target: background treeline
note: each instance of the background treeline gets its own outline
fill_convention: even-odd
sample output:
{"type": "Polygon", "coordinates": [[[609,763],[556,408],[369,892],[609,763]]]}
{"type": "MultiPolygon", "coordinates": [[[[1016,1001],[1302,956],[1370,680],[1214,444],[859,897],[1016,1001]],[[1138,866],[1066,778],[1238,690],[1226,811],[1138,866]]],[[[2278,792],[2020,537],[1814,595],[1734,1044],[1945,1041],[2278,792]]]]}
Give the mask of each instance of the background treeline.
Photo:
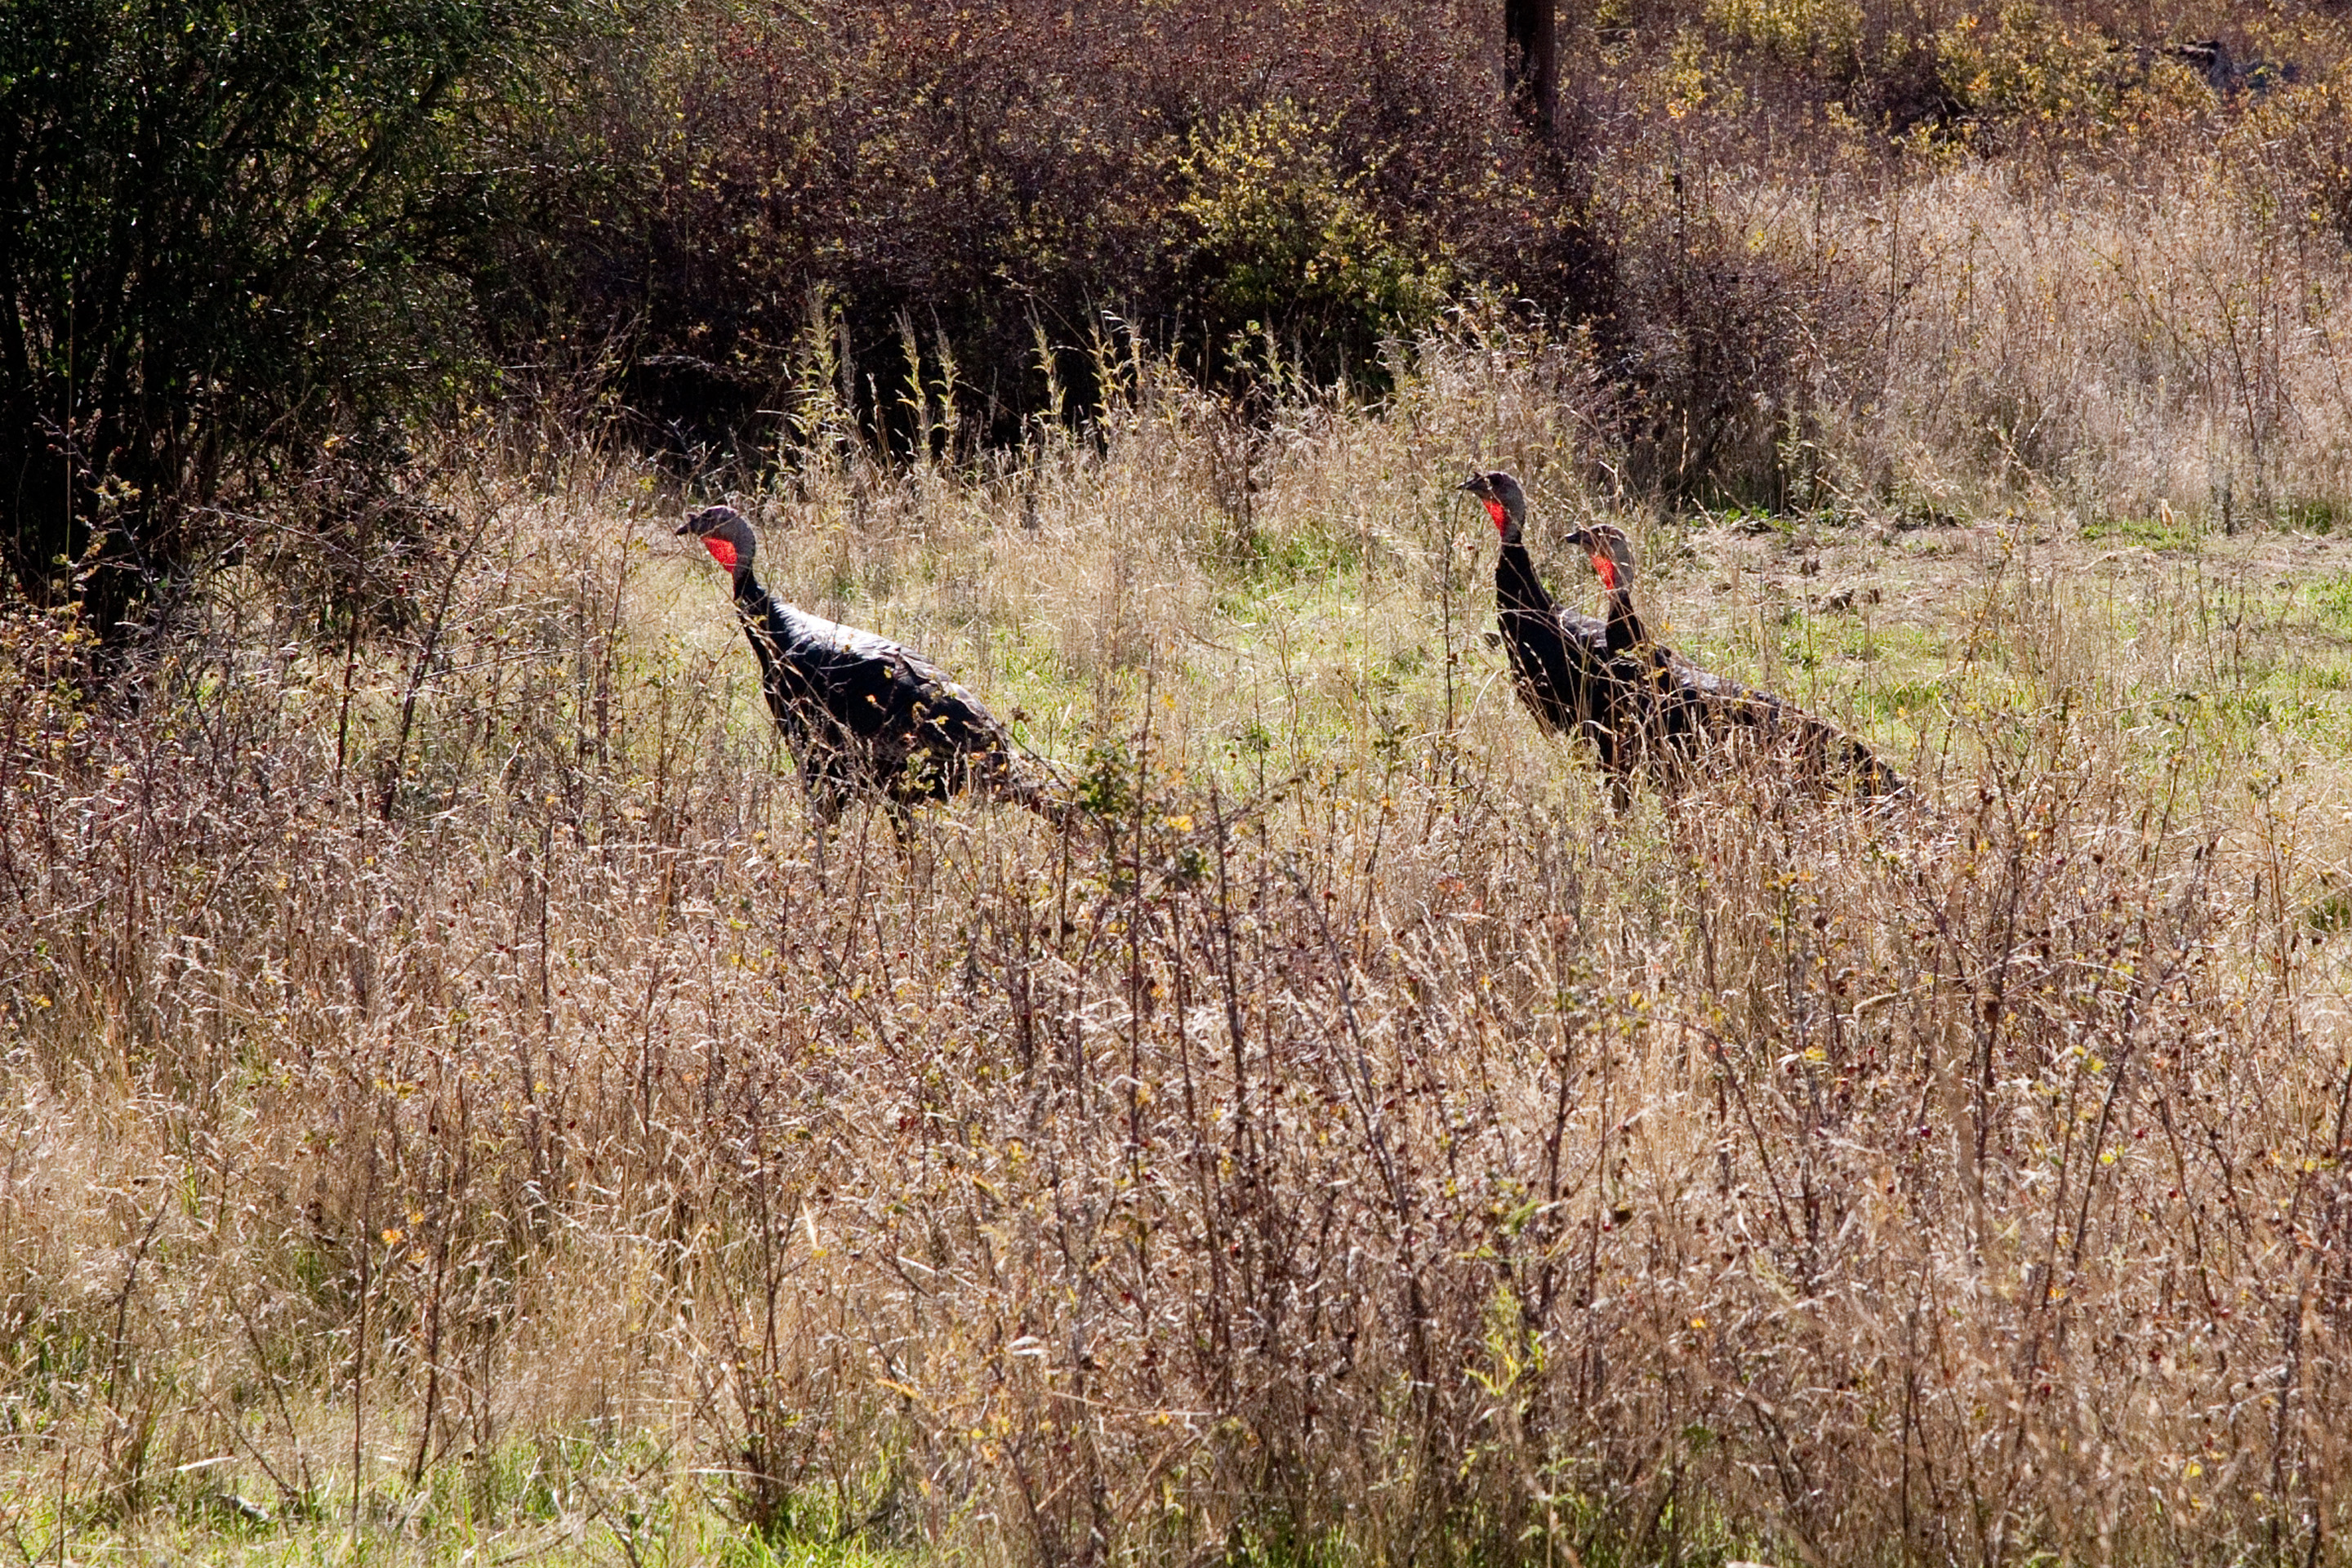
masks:
{"type": "MultiPolygon", "coordinates": [[[[2083,444],[2052,424],[2031,375],[1909,406],[1895,384],[1920,369],[1904,317],[1990,277],[1980,256],[1944,273],[1899,206],[1959,174],[1986,182],[1963,226],[2013,260],[2038,213],[2148,210],[2244,255],[2166,297],[2128,279],[2093,305],[2136,342],[2114,378],[2199,396],[2232,431],[2231,506],[2315,489],[2263,467],[2305,417],[2279,345],[2309,334],[2352,218],[2340,22],[2322,7],[1870,5],[1854,0],[1612,0],[1562,16],[1559,126],[1535,137],[1503,101],[1501,8],[1488,5],[801,5],[411,0],[335,7],[31,0],[0,18],[7,310],[0,312],[0,535],[17,588],[39,603],[86,595],[103,628],[250,535],[255,508],[333,530],[383,500],[420,431],[483,405],[531,409],[697,465],[751,473],[846,438],[965,458],[1090,405],[1103,340],[1132,340],[1261,418],[1270,396],[1342,383],[1378,392],[1395,347],[1467,302],[1580,331],[1608,389],[1612,482],[1667,500],[1919,505],[1918,470],[2064,475],[2083,444]],[[2229,341],[2192,365],[2167,362],[2217,317],[2229,341]]],[[[2031,333],[2009,320],[1945,324],[1969,341],[2031,333]]],[[[2111,279],[2151,248],[2117,231],[2111,279]]],[[[2098,236],[2042,236],[2097,254],[2098,236]]]]}

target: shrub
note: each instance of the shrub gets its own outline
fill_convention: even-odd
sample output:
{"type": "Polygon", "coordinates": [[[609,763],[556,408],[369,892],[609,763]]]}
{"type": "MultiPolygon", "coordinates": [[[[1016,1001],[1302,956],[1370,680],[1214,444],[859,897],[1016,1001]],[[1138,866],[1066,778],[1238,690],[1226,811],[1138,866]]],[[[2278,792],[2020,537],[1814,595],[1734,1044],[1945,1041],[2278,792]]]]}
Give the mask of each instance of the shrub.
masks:
{"type": "Polygon", "coordinates": [[[191,563],[220,508],[268,487],[335,426],[361,425],[432,390],[463,355],[464,244],[488,217],[462,149],[566,11],[518,0],[380,0],[330,6],[267,0],[206,7],[167,1],[26,0],[0,13],[0,117],[12,143],[0,163],[0,556],[26,596],[48,605],[79,592],[103,636],[117,637],[131,604],[191,563]]]}
{"type": "Polygon", "coordinates": [[[2003,5],[1992,15],[1965,14],[1937,37],[1945,89],[1965,112],[1982,113],[2004,121],[2051,123],[2100,117],[2110,111],[2116,87],[2111,40],[2096,29],[2074,26],[2039,5],[2020,3],[2003,5]]]}
{"type": "Polygon", "coordinates": [[[548,166],[581,172],[547,192],[555,234],[530,252],[555,265],[556,316],[626,337],[626,392],[681,447],[769,437],[793,388],[813,296],[839,308],[833,345],[840,392],[867,422],[897,418],[887,386],[902,374],[902,321],[926,347],[949,343],[971,403],[973,435],[1008,442],[1063,383],[1082,408],[1095,400],[1087,349],[1109,312],[1143,337],[1182,348],[1189,364],[1223,371],[1229,335],[1255,320],[1307,350],[1325,374],[1366,364],[1381,333],[1423,318],[1449,281],[1493,281],[1555,299],[1576,268],[1567,170],[1511,121],[1473,25],[1450,6],[1201,8],[1139,5],[1090,14],[1083,26],[1044,0],[993,0],[950,13],[851,6],[687,6],[611,49],[548,166]]]}
{"type": "Polygon", "coordinates": [[[1368,203],[1368,172],[1342,173],[1336,165],[1331,126],[1318,124],[1283,100],[1211,130],[1196,131],[1181,165],[1187,192],[1175,210],[1196,232],[1193,263],[1202,277],[1202,294],[1215,325],[1230,331],[1258,328],[1318,346],[1318,359],[1338,353],[1364,366],[1382,336],[1416,331],[1435,317],[1453,279],[1440,242],[1424,247],[1402,241],[1368,203]]]}

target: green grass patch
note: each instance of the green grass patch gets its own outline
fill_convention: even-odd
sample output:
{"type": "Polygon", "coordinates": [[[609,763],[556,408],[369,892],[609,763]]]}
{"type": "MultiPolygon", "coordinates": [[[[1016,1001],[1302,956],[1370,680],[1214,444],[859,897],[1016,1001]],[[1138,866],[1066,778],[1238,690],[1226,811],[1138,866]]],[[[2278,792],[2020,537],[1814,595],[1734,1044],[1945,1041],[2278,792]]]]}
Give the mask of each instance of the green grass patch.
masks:
{"type": "Polygon", "coordinates": [[[2204,531],[2193,520],[2181,514],[2159,513],[2147,515],[2100,516],[2084,524],[2080,536],[2084,543],[2109,542],[2140,545],[2152,550],[2168,551],[2193,549],[2204,531]]]}
{"type": "Polygon", "coordinates": [[[2309,605],[2314,625],[2331,630],[2352,636],[2352,573],[2337,573],[2316,578],[2300,585],[2296,591],[2303,601],[2309,605]]]}
{"type": "Polygon", "coordinates": [[[2335,498],[2311,498],[2286,502],[2281,509],[2281,523],[2290,530],[2326,536],[2341,531],[2352,520],[2352,501],[2335,498]]]}

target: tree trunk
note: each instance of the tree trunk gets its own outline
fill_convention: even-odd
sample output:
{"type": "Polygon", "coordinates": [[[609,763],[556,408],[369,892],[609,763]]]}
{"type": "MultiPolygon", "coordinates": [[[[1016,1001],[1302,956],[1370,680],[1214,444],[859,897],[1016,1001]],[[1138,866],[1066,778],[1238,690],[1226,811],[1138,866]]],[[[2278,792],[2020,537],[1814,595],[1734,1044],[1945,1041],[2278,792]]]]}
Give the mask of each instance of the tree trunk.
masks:
{"type": "Polygon", "coordinates": [[[1553,0],[1505,0],[1506,58],[1506,89],[1516,109],[1542,136],[1549,137],[1554,129],[1558,100],[1558,68],[1553,0]]]}

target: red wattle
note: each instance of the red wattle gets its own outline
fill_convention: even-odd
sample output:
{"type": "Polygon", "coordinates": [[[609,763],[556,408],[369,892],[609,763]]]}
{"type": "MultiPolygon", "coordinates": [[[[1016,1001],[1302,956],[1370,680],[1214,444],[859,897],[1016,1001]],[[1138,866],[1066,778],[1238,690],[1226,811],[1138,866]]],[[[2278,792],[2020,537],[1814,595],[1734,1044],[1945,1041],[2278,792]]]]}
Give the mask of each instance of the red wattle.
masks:
{"type": "Polygon", "coordinates": [[[730,542],[717,538],[706,538],[702,541],[710,554],[718,563],[731,570],[737,565],[737,550],[730,542]]]}
{"type": "Polygon", "coordinates": [[[1484,500],[1484,504],[1499,533],[1508,532],[1508,514],[1504,505],[1498,500],[1488,499],[1484,500]]]}
{"type": "Polygon", "coordinates": [[[1605,591],[1613,592],[1617,586],[1617,571],[1613,560],[1608,555],[1596,553],[1590,558],[1605,591]]]}

